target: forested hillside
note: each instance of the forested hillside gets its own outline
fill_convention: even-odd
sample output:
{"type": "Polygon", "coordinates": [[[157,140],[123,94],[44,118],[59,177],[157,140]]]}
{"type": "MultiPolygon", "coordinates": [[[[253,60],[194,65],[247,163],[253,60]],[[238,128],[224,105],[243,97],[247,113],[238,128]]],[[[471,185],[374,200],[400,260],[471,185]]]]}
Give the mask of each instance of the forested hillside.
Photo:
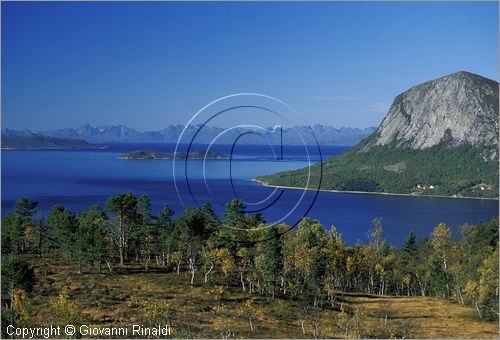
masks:
{"type": "MultiPolygon", "coordinates": [[[[350,151],[324,162],[321,186],[318,181],[321,177],[321,168],[318,164],[311,169],[313,184],[308,186],[328,190],[377,192],[422,195],[439,195],[463,197],[498,197],[499,188],[498,184],[499,158],[498,143],[499,91],[498,82],[467,72],[461,71],[417,85],[396,96],[386,116],[376,131],[358,144],[350,151]]],[[[258,180],[270,185],[279,186],[306,187],[308,168],[294,171],[284,172],[258,178],[258,180]]]]}
{"type": "Polygon", "coordinates": [[[303,187],[310,175],[309,188],[316,189],[319,185],[320,178],[322,179],[320,188],[324,190],[355,191],[423,195],[438,195],[464,197],[478,197],[493,198],[498,197],[499,188],[498,183],[498,160],[484,161],[482,154],[483,149],[467,145],[451,148],[440,145],[422,150],[399,149],[388,146],[375,146],[368,152],[359,152],[361,145],[358,146],[336,157],[324,161],[322,167],[319,163],[307,168],[258,177],[257,180],[270,185],[297,187],[303,187]]]}
{"type": "Polygon", "coordinates": [[[217,218],[209,203],[200,208],[191,208],[174,218],[173,211],[166,206],[155,216],[152,212],[148,197],[126,193],[110,197],[104,210],[95,205],[77,215],[58,204],[42,219],[35,203],[24,196],[16,203],[15,211],[2,218],[2,303],[2,335],[6,325],[89,323],[104,325],[113,320],[123,322],[172,323],[177,337],[269,337],[270,333],[261,330],[282,329],[273,334],[283,337],[401,337],[464,336],[440,325],[433,332],[423,326],[436,308],[451,316],[449,322],[456,322],[457,332],[463,325],[463,315],[469,315],[467,332],[482,329],[475,337],[498,337],[498,325],[487,320],[498,320],[498,220],[482,225],[463,225],[454,238],[448,225],[438,224],[431,235],[418,239],[410,232],[403,247],[394,247],[385,240],[381,220],[375,219],[367,232],[368,244],[347,245],[333,226],[326,229],[317,220],[304,219],[295,230],[286,225],[267,225],[260,214],[246,215],[242,202],[235,200],[228,203],[222,219],[217,218]],[[404,308],[388,296],[399,296],[407,302],[404,308]],[[206,327],[194,327],[190,320],[202,320],[206,327]],[[415,317],[414,321],[400,315],[402,309],[415,317]],[[117,313],[121,313],[120,319],[110,319],[117,313]]]}

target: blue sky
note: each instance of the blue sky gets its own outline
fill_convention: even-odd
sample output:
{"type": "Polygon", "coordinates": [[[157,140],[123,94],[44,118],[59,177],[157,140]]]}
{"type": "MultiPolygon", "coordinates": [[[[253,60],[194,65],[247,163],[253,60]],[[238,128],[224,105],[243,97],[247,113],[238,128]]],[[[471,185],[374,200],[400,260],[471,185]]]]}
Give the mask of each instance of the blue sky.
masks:
{"type": "Polygon", "coordinates": [[[338,2],[326,3],[98,3],[16,3],[2,2],[2,124],[4,128],[44,130],[83,125],[122,124],[142,130],[160,129],[170,124],[183,124],[199,109],[213,100],[232,93],[257,92],[279,98],[294,107],[311,124],[321,123],[336,126],[368,127],[378,125],[396,95],[418,83],[460,70],[465,70],[498,80],[498,3],[433,2],[411,3],[342,3],[338,2]]]}

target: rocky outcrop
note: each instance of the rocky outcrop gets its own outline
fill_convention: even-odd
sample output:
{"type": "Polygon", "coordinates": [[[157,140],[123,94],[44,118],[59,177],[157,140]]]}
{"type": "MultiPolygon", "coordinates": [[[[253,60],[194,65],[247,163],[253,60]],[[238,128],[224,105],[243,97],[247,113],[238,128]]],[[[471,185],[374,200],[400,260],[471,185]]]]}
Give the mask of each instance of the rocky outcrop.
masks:
{"type": "Polygon", "coordinates": [[[449,146],[456,146],[464,144],[492,148],[487,155],[489,159],[498,157],[496,150],[498,146],[499,86],[498,82],[467,72],[461,71],[415,86],[396,97],[387,115],[375,133],[360,146],[359,151],[365,152],[378,145],[393,145],[400,148],[419,150],[431,147],[443,143],[449,146]]]}

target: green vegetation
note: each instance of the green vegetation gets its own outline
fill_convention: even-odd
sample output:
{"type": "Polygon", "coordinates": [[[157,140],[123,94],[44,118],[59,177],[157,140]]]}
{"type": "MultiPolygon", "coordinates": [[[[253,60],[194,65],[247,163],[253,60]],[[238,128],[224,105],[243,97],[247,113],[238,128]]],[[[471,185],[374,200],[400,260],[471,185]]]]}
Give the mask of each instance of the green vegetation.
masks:
{"type": "MultiPolygon", "coordinates": [[[[162,153],[154,151],[146,150],[137,150],[135,151],[128,152],[117,158],[119,159],[128,160],[145,160],[168,159],[186,159],[186,152],[168,153],[162,153]]],[[[219,152],[198,150],[189,153],[188,159],[229,159],[229,157],[224,154],[219,152]]]]}
{"type": "Polygon", "coordinates": [[[97,148],[104,147],[101,145],[93,144],[84,140],[65,138],[46,136],[33,134],[29,135],[18,136],[10,135],[1,135],[2,149],[74,149],[97,148]]]}
{"type": "Polygon", "coordinates": [[[189,208],[173,219],[173,211],[166,206],[155,216],[152,212],[148,197],[124,193],[111,197],[106,204],[106,211],[94,206],[77,215],[60,205],[55,206],[44,220],[40,219],[36,203],[23,196],[18,202],[15,211],[2,218],[2,236],[2,263],[2,336],[7,325],[74,324],[92,324],[98,327],[140,322],[149,325],[172,323],[175,337],[316,337],[380,337],[384,338],[433,337],[498,337],[498,324],[487,320],[498,320],[498,220],[485,225],[463,225],[458,239],[452,239],[450,228],[444,224],[437,225],[430,237],[419,240],[411,233],[400,250],[385,241],[382,223],[376,219],[367,234],[369,243],[348,246],[333,226],[327,231],[317,220],[303,219],[295,230],[286,225],[268,226],[260,214],[244,214],[245,207],[239,200],[228,202],[223,218],[218,219],[209,203],[200,208],[189,208]]]}
{"type": "MultiPolygon", "coordinates": [[[[368,152],[359,152],[363,142],[356,147],[336,157],[324,161],[321,189],[326,190],[375,192],[423,195],[438,195],[464,197],[480,197],[491,198],[498,197],[499,188],[498,183],[498,158],[491,160],[485,160],[483,155],[489,155],[493,150],[463,145],[456,147],[448,147],[443,144],[426,149],[420,150],[403,149],[392,146],[379,146],[371,148],[368,152]]],[[[309,169],[305,168],[298,170],[283,172],[267,176],[258,177],[257,180],[270,185],[297,187],[304,187],[307,181],[309,169]]],[[[309,188],[318,188],[320,173],[320,164],[315,164],[310,168],[311,174],[309,188]]]]}

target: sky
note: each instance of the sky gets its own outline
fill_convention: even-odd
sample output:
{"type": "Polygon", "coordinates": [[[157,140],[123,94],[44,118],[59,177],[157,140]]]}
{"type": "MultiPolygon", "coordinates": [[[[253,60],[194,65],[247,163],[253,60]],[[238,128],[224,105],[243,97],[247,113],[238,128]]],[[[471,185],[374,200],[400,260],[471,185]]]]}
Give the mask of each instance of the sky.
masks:
{"type": "MultiPolygon", "coordinates": [[[[396,95],[419,83],[461,70],[472,72],[498,81],[498,2],[436,2],[404,3],[384,2],[254,3],[80,2],[2,2],[2,66],[2,128],[41,130],[75,127],[88,123],[94,126],[123,124],[141,131],[162,129],[170,124],[184,124],[202,107],[220,97],[241,92],[261,93],[277,98],[290,105],[310,124],[357,127],[378,126],[396,95]]],[[[218,125],[238,124],[229,116],[218,125]]],[[[265,117],[259,117],[261,126],[272,125],[265,117]]]]}

